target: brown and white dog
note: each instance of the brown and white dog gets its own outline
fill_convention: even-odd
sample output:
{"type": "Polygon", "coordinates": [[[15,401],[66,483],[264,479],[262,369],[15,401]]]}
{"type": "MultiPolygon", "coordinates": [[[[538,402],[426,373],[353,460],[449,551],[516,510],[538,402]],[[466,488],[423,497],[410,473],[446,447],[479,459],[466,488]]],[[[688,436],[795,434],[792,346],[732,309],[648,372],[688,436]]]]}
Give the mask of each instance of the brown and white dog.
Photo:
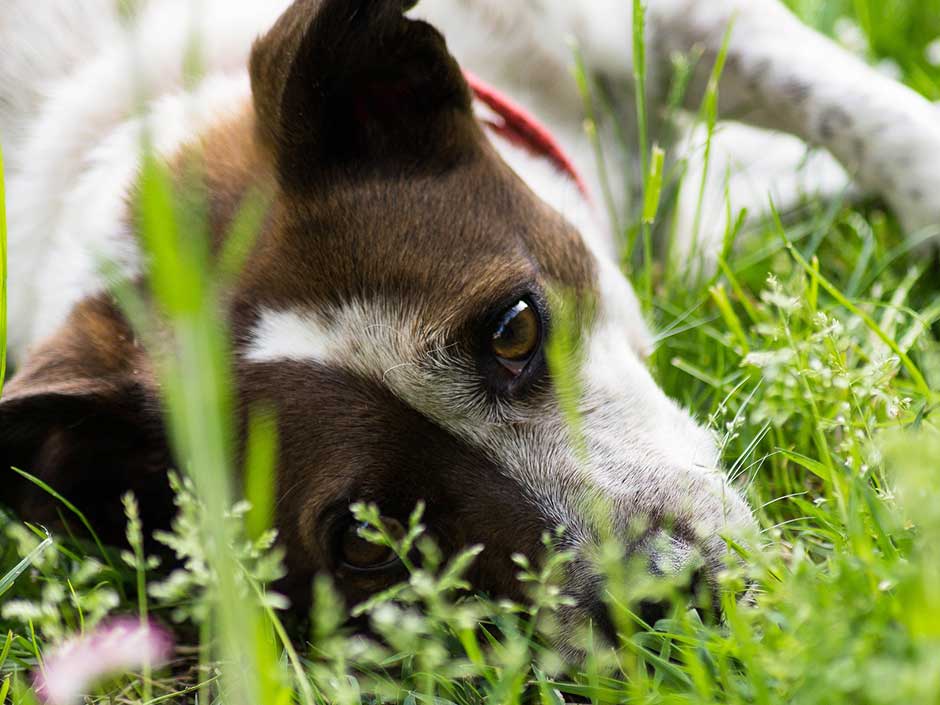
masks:
{"type": "MultiPolygon", "coordinates": [[[[243,409],[264,401],[277,409],[280,443],[277,520],[294,584],[307,587],[312,574],[330,570],[350,600],[358,600],[400,576],[395,562],[349,536],[349,503],[373,500],[389,518],[402,521],[418,500],[427,502],[426,525],[446,550],[484,543],[472,580],[481,590],[516,596],[512,553],[540,554],[542,533],[563,524],[566,545],[579,555],[568,574],[567,589],[578,601],[565,618],[604,620],[597,569],[589,559],[600,531],[584,508],[597,497],[614,510],[614,528],[625,536],[640,522],[647,530],[629,546],[654,573],[671,572],[698,560],[709,583],[724,564],[725,534],[744,535],[755,528],[750,509],[721,472],[714,437],[660,391],[643,364],[651,342],[634,294],[614,262],[602,217],[584,192],[592,187],[589,151],[580,138],[580,100],[567,79],[563,34],[577,34],[598,71],[629,76],[629,2],[510,2],[429,0],[422,6],[462,52],[458,65],[435,28],[405,15],[402,0],[149,0],[128,22],[115,17],[112,0],[7,0],[0,22],[0,131],[9,163],[11,351],[19,370],[0,403],[0,464],[32,470],[89,513],[104,535],[122,535],[121,493],[132,487],[142,497],[147,525],[163,522],[170,509],[165,470],[175,462],[166,444],[154,367],[110,297],[99,264],[104,257],[132,278],[144,273],[130,212],[143,129],[170,164],[197,152],[203,161],[213,233],[225,233],[245,196],[259,188],[273,198],[247,267],[227,297],[234,336],[234,363],[243,409]],[[548,291],[561,287],[591,302],[582,320],[584,458],[574,450],[546,365],[544,344],[553,327],[548,291]],[[470,68],[543,113],[577,167],[530,118],[481,82],[471,91],[463,71],[470,68]],[[204,73],[193,79],[182,70],[193,36],[199,36],[204,73]]],[[[713,57],[733,16],[738,13],[722,95],[732,113],[752,106],[757,121],[821,142],[918,225],[933,216],[925,197],[940,171],[892,130],[902,115],[924,145],[940,144],[940,128],[922,122],[930,106],[827,45],[770,0],[654,0],[650,5],[653,87],[661,86],[669,53],[700,43],[713,57]],[[800,41],[831,63],[831,82],[795,48],[800,41]]],[[[55,513],[44,496],[4,471],[0,497],[30,519],[44,521],[55,513]]]]}

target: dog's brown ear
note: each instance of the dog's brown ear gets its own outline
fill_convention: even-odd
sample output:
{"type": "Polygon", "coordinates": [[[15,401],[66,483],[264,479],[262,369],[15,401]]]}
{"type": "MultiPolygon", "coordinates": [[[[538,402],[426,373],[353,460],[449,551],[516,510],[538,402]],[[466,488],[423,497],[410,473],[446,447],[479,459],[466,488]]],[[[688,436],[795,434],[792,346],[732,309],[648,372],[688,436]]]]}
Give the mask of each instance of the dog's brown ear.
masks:
{"type": "Polygon", "coordinates": [[[130,488],[140,495],[149,522],[163,525],[172,505],[165,474],[170,462],[160,408],[132,337],[108,303],[92,302],[79,306],[61,331],[33,352],[27,365],[11,381],[0,400],[0,502],[16,511],[25,520],[54,524],[62,508],[49,494],[11,470],[13,466],[39,478],[83,511],[103,538],[119,543],[125,526],[120,497],[130,488]]]}
{"type": "Polygon", "coordinates": [[[314,174],[336,165],[373,169],[393,164],[397,169],[418,167],[459,159],[474,142],[470,93],[457,62],[449,55],[442,36],[428,24],[404,17],[404,8],[415,3],[398,0],[297,0],[253,49],[250,70],[260,139],[275,154],[281,179],[289,185],[304,185],[314,174]]]}

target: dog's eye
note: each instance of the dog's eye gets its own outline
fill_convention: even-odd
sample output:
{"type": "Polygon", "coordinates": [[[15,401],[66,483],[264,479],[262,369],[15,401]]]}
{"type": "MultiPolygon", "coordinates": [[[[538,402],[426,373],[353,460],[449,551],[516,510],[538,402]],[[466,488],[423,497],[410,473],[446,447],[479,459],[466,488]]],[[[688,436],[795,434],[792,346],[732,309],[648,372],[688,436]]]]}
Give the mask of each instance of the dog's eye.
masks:
{"type": "MultiPolygon", "coordinates": [[[[345,530],[340,538],[338,550],[340,563],[345,567],[360,572],[377,572],[390,568],[400,562],[397,554],[387,546],[371,542],[361,536],[360,530],[369,527],[359,523],[351,523],[345,530]]],[[[401,539],[406,533],[401,523],[393,519],[383,517],[382,521],[387,533],[396,540],[401,539]]]]}
{"type": "Polygon", "coordinates": [[[493,353],[502,366],[516,376],[520,375],[538,350],[541,343],[542,331],[540,316],[528,301],[521,300],[504,313],[492,335],[491,348],[493,353]]]}

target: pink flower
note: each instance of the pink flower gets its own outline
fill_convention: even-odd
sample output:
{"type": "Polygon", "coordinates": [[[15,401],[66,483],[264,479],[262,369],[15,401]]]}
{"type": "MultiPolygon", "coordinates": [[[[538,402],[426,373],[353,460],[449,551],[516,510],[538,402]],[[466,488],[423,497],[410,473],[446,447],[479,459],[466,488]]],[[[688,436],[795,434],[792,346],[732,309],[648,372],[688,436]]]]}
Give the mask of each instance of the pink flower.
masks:
{"type": "Polygon", "coordinates": [[[58,646],[45,658],[42,670],[37,674],[34,684],[37,693],[46,705],[72,705],[91,689],[94,683],[106,677],[149,666],[158,667],[166,663],[172,654],[172,637],[166,630],[152,623],[141,623],[138,619],[127,617],[115,619],[101,625],[91,632],[71,639],[58,646]]]}

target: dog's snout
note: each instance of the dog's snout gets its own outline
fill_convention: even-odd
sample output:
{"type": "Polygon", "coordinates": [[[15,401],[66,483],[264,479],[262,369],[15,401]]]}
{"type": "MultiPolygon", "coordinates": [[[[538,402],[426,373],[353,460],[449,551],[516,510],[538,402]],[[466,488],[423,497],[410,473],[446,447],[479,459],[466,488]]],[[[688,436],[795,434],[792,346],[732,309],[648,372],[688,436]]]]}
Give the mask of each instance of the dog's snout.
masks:
{"type": "Polygon", "coordinates": [[[645,540],[633,543],[631,547],[613,567],[590,560],[593,547],[581,547],[568,575],[569,593],[578,604],[569,618],[574,621],[588,621],[591,632],[598,638],[610,644],[617,644],[619,630],[652,629],[661,621],[680,611],[694,609],[703,621],[710,622],[721,618],[719,573],[723,564],[696,541],[680,538],[673,532],[663,529],[649,534],[645,540]]]}
{"type": "Polygon", "coordinates": [[[618,645],[621,627],[629,624],[630,631],[637,629],[655,629],[658,623],[672,616],[678,610],[694,609],[702,621],[709,622],[720,617],[720,603],[712,587],[713,582],[704,568],[692,572],[685,584],[676,585],[668,594],[640,598],[624,606],[609,598],[608,588],[600,589],[591,599],[587,611],[593,632],[611,645],[618,645]]]}
{"type": "MultiPolygon", "coordinates": [[[[659,622],[670,617],[676,609],[695,609],[704,622],[720,616],[720,603],[714,596],[707,573],[703,568],[692,573],[687,584],[676,588],[670,596],[641,598],[629,607],[632,617],[639,627],[654,629],[659,622]]],[[[618,640],[617,622],[612,614],[612,609],[616,609],[600,594],[590,608],[590,617],[595,630],[611,644],[617,644],[618,640]]]]}

